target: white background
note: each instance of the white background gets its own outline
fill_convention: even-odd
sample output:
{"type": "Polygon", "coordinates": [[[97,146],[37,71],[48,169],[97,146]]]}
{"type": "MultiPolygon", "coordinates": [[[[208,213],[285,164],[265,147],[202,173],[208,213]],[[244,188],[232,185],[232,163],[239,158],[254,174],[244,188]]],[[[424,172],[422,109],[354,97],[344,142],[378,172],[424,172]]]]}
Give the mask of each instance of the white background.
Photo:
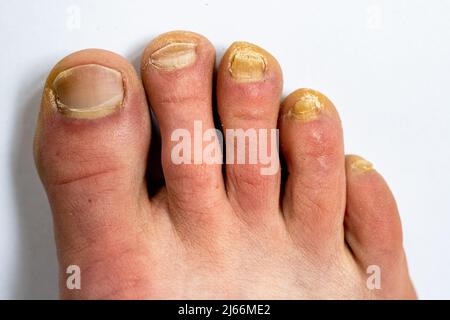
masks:
{"type": "Polygon", "coordinates": [[[57,269],[50,212],[45,195],[35,172],[32,157],[32,138],[43,82],[51,66],[70,52],[89,47],[109,49],[126,56],[136,67],[142,50],[156,34],[175,29],[187,29],[204,34],[217,46],[219,58],[230,43],[236,40],[247,40],[263,46],[277,57],[284,70],[285,94],[299,87],[310,87],[323,91],[335,102],[343,120],[347,153],[359,153],[372,161],[389,182],[397,198],[403,221],[405,244],[412,276],[421,298],[450,298],[450,95],[450,0],[407,0],[251,1],[235,0],[81,1],[25,1],[0,1],[0,298],[57,298],[57,269]]]}

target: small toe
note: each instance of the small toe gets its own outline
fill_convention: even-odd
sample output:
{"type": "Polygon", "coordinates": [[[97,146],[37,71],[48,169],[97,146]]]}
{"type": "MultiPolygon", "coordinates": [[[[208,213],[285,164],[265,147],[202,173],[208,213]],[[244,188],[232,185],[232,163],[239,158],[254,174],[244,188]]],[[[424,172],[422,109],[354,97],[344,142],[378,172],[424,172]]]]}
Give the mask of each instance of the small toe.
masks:
{"type": "Polygon", "coordinates": [[[408,273],[405,256],[402,244],[402,232],[399,214],[395,200],[388,186],[381,175],[375,170],[370,162],[358,156],[348,155],[346,159],[347,193],[347,205],[345,219],[345,239],[356,259],[364,270],[369,273],[376,269],[380,274],[381,280],[379,289],[383,290],[383,296],[398,298],[414,298],[415,294],[408,273]]]}

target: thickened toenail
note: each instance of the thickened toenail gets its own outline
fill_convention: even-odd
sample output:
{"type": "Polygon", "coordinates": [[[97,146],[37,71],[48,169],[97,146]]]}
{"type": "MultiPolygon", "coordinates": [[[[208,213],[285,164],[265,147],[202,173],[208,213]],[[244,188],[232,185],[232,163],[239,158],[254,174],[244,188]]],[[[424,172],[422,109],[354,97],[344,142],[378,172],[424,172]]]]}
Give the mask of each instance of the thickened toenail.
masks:
{"type": "Polygon", "coordinates": [[[358,173],[361,173],[374,170],[373,165],[372,163],[368,161],[361,157],[357,156],[352,156],[351,161],[350,159],[351,163],[350,166],[352,170],[358,173]]]}
{"type": "Polygon", "coordinates": [[[183,42],[172,42],[162,47],[151,54],[150,59],[150,63],[155,67],[159,69],[166,70],[173,70],[183,68],[193,64],[195,61],[197,56],[196,53],[196,49],[197,45],[195,43],[183,42]]]}
{"type": "Polygon", "coordinates": [[[263,80],[267,67],[267,61],[261,49],[249,43],[240,42],[233,45],[233,48],[229,60],[229,71],[234,79],[239,82],[251,82],[263,80]]]}
{"type": "Polygon", "coordinates": [[[57,110],[61,113],[67,116],[77,118],[97,118],[111,113],[121,106],[124,98],[124,91],[122,75],[120,72],[110,68],[94,64],[88,64],[71,68],[61,72],[53,82],[52,87],[55,98],[57,110]]]}
{"type": "Polygon", "coordinates": [[[288,113],[291,116],[297,119],[306,121],[316,119],[320,113],[324,106],[323,102],[321,100],[320,96],[311,90],[305,90],[299,98],[291,108],[288,113]]]}

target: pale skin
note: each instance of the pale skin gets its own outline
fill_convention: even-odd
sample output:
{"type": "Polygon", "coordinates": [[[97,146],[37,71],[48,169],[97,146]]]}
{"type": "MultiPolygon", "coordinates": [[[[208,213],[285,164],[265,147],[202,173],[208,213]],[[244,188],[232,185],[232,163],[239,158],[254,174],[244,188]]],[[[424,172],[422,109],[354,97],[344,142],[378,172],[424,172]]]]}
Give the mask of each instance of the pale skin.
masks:
{"type": "Polygon", "coordinates": [[[52,207],[60,271],[60,293],[62,298],[103,299],[374,299],[415,299],[416,295],[409,275],[403,246],[400,219],[393,195],[380,174],[362,157],[344,155],[341,121],[332,102],[319,92],[307,89],[297,90],[282,100],[282,72],[276,59],[263,49],[247,43],[235,43],[225,54],[215,75],[214,68],[215,50],[211,43],[201,35],[188,32],[170,32],[162,35],[151,42],[142,55],[141,80],[129,62],[114,53],[93,49],[73,53],[59,62],[50,73],[44,91],[35,139],[35,157],[38,170],[52,207]],[[276,175],[261,175],[258,164],[226,164],[193,164],[176,165],[171,161],[170,152],[175,142],[169,140],[174,129],[181,128],[191,130],[195,120],[201,120],[204,128],[214,128],[213,108],[217,108],[222,128],[279,128],[282,168],[276,175]],[[90,72],[101,70],[111,75],[109,88],[99,92],[101,77],[89,76],[89,98],[74,94],[78,85],[70,81],[85,81],[74,67],[92,65],[90,72]],[[151,139],[150,107],[154,112],[161,131],[162,151],[158,154],[149,154],[151,139]],[[93,108],[83,113],[69,105],[102,100],[116,89],[124,91],[108,100],[114,108],[93,108]],[[77,264],[81,270],[81,290],[69,290],[66,286],[66,267],[77,264]],[[374,265],[381,270],[381,288],[369,288],[367,268],[374,265]],[[166,184],[153,195],[149,195],[148,188],[153,182],[145,177],[163,176],[166,184]],[[149,157],[161,157],[162,170],[157,166],[148,168],[149,157]]]}

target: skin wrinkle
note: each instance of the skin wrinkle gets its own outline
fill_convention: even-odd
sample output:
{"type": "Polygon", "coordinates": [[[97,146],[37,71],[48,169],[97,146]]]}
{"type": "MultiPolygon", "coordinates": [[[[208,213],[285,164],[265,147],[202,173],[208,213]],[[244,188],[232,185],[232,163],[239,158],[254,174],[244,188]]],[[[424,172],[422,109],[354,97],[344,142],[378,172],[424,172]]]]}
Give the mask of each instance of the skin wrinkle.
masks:
{"type": "MultiPolygon", "coordinates": [[[[306,228],[313,232],[317,227],[320,222],[320,218],[322,215],[323,210],[320,205],[316,202],[307,197],[304,198],[309,200],[309,206],[304,202],[300,202],[297,208],[296,207],[297,211],[289,213],[291,212],[287,209],[284,209],[285,215],[287,218],[287,224],[288,230],[293,228],[297,224],[294,224],[295,220],[299,220],[298,222],[306,228]],[[314,224],[305,224],[305,221],[299,219],[301,212],[308,212],[316,220],[314,224]]],[[[298,246],[302,248],[306,248],[311,251],[308,253],[313,254],[316,249],[320,250],[324,249],[323,244],[316,244],[316,240],[302,235],[295,229],[290,232],[296,236],[292,238],[298,239],[296,240],[301,242],[298,246]]],[[[334,247],[329,250],[325,250],[328,252],[335,252],[334,247]]],[[[341,226],[335,226],[336,230],[332,231],[339,231],[341,226]]],[[[330,236],[335,233],[334,232],[330,232],[330,236]]],[[[336,241],[336,245],[340,243],[340,241],[336,241]]],[[[303,197],[299,200],[304,200],[303,197]]],[[[330,243],[327,242],[325,245],[330,243]]]]}

